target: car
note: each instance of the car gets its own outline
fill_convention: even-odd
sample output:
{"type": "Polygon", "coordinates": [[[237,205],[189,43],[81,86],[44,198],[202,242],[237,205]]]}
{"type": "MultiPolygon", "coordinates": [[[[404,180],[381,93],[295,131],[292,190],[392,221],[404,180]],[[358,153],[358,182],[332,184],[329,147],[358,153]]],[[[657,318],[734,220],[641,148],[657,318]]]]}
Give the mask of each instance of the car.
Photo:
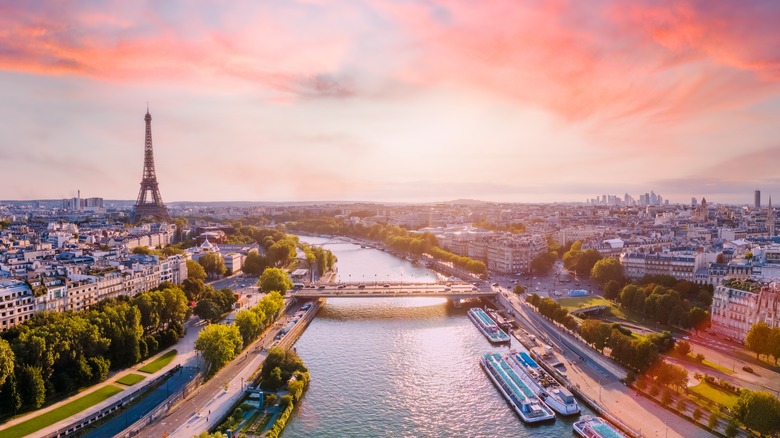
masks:
{"type": "Polygon", "coordinates": [[[360,289],[364,289],[366,287],[365,284],[359,284],[358,287],[360,289]]]}
{"type": "Polygon", "coordinates": [[[743,366],[742,369],[747,372],[749,373],[753,373],[754,371],[751,367],[747,366],[743,366]]]}
{"type": "Polygon", "coordinates": [[[344,284],[342,284],[336,287],[339,289],[343,289],[346,288],[346,285],[344,284]]]}
{"type": "Polygon", "coordinates": [[[391,285],[386,283],[382,286],[385,288],[389,288],[390,286],[391,285]]]}
{"type": "Polygon", "coordinates": [[[319,285],[317,288],[318,290],[322,290],[325,289],[325,285],[319,285]]]}
{"type": "Polygon", "coordinates": [[[499,287],[499,283],[493,283],[492,286],[495,287],[499,287]]]}

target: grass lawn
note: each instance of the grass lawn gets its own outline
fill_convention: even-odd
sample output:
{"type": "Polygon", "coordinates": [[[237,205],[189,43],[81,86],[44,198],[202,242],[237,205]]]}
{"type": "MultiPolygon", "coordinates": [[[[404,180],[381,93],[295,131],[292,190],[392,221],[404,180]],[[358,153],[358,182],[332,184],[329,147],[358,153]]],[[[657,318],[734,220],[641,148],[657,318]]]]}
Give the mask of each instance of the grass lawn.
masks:
{"type": "Polygon", "coordinates": [[[570,311],[574,311],[579,309],[597,306],[607,306],[612,315],[621,319],[627,319],[625,315],[620,308],[610,301],[598,296],[587,296],[585,297],[576,297],[562,298],[557,300],[558,304],[570,311]]]}
{"type": "Polygon", "coordinates": [[[738,396],[729,392],[717,388],[705,382],[702,382],[694,386],[687,388],[691,391],[715,402],[725,406],[730,409],[732,409],[738,398],[738,396]]]}
{"type": "Polygon", "coordinates": [[[139,369],[139,371],[150,374],[154,373],[158,371],[170,363],[178,352],[175,349],[170,351],[159,357],[152,362],[139,369]]]}
{"type": "Polygon", "coordinates": [[[108,385],[91,393],[81,397],[57,408],[6,429],[0,431],[0,437],[19,437],[31,434],[43,428],[69,417],[87,408],[99,403],[112,396],[122,391],[122,388],[112,385],[108,385]]]}
{"type": "Polygon", "coordinates": [[[116,382],[127,386],[131,386],[145,379],[145,376],[133,373],[130,373],[117,380],[116,382]]]}

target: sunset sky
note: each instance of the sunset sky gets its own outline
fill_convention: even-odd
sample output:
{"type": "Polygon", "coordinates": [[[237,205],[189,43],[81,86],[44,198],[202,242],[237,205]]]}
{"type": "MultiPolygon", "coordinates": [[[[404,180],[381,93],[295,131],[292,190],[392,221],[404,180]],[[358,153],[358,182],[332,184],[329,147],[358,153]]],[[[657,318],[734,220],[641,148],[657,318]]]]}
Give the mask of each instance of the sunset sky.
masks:
{"type": "Polygon", "coordinates": [[[302,201],[307,200],[426,201],[463,198],[515,202],[581,201],[599,194],[636,195],[652,190],[674,201],[687,202],[694,196],[716,202],[751,203],[755,188],[780,200],[780,1],[523,1],[519,0],[255,1],[233,2],[177,1],[114,1],[32,1],[0,3],[0,173],[0,199],[54,199],[75,196],[136,199],[142,172],[146,104],[150,106],[158,181],[165,202],[192,200],[302,201]]]}

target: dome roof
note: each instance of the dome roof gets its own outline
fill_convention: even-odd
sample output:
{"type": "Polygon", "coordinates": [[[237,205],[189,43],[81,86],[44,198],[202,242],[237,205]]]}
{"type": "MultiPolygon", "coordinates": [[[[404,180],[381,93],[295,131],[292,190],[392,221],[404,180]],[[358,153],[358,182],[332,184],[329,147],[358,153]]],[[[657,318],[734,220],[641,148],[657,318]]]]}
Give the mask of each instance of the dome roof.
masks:
{"type": "Polygon", "coordinates": [[[209,249],[213,248],[213,245],[206,239],[200,246],[201,249],[209,249]]]}

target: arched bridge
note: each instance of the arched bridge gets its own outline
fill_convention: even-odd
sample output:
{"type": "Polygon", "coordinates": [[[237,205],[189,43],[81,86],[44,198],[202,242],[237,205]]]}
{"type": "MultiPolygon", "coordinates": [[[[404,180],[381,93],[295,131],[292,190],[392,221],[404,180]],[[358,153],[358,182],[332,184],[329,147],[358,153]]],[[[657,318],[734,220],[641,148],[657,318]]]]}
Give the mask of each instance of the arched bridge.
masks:
{"type": "Polygon", "coordinates": [[[488,286],[480,287],[467,283],[454,282],[424,283],[408,283],[392,282],[386,283],[378,282],[376,283],[352,283],[324,284],[296,289],[289,292],[290,296],[301,298],[367,297],[440,297],[452,299],[481,298],[493,298],[498,293],[488,286]]]}

